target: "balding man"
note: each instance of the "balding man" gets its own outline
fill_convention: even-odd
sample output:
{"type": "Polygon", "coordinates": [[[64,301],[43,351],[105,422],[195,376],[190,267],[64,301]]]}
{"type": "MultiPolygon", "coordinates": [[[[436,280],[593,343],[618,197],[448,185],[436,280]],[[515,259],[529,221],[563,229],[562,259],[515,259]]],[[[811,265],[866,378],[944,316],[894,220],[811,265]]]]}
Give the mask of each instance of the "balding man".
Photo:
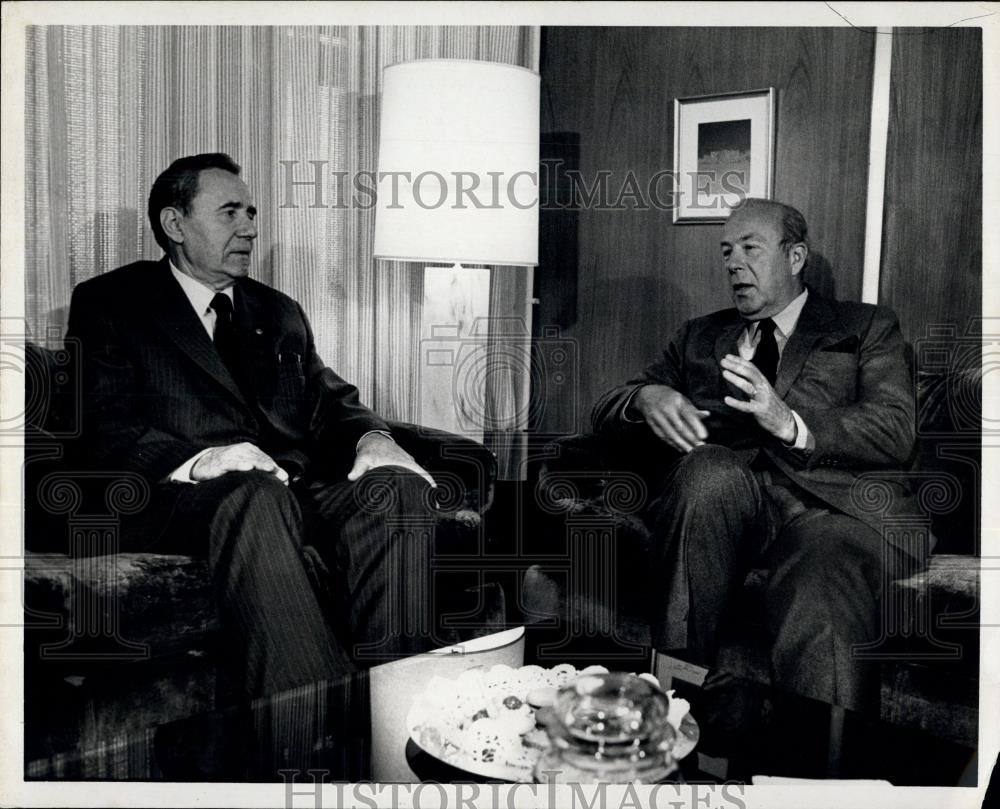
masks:
{"type": "MultiPolygon", "coordinates": [[[[914,441],[914,403],[904,344],[895,315],[882,306],[826,300],[803,284],[809,251],[806,222],[800,211],[778,202],[749,198],[733,209],[723,231],[720,251],[734,307],[692,320],[679,329],[659,360],[638,377],[610,391],[596,404],[592,418],[597,432],[652,434],[662,443],[663,459],[646,516],[654,535],[653,564],[654,640],[660,650],[683,650],[710,666],[716,663],[720,620],[750,565],[763,559],[770,572],[765,601],[773,680],[791,690],[856,709],[877,704],[877,674],[859,660],[854,647],[880,638],[879,599],[883,583],[918,560],[919,553],[881,530],[882,514],[866,510],[852,489],[861,473],[902,467],[910,457],[914,441]]],[[[916,512],[914,498],[890,480],[896,513],[916,512]]]]}

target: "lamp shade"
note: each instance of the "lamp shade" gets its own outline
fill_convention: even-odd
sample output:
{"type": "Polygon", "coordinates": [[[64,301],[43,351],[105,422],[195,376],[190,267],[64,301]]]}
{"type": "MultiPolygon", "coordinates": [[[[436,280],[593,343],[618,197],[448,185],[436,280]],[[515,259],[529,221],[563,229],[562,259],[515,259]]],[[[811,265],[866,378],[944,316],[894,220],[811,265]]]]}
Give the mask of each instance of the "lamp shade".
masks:
{"type": "Polygon", "coordinates": [[[415,61],[391,65],[384,70],[378,170],[378,187],[374,255],[382,259],[481,264],[537,265],[540,75],[522,67],[480,61],[444,59],[415,61]]]}

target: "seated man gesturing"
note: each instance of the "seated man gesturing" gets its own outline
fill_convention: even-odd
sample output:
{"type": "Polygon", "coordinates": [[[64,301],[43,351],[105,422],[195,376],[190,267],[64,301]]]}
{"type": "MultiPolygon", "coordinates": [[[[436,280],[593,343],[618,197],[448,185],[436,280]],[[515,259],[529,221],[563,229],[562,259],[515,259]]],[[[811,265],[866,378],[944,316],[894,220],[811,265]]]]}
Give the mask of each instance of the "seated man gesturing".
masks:
{"type": "MultiPolygon", "coordinates": [[[[852,707],[871,705],[879,690],[873,670],[858,660],[853,647],[879,639],[879,595],[884,582],[915,562],[920,552],[881,530],[881,514],[865,510],[851,490],[859,475],[869,470],[898,468],[908,460],[914,444],[914,403],[903,339],[895,315],[884,307],[826,300],[804,286],[803,275],[809,256],[806,221],[796,209],[777,202],[749,198],[732,210],[721,240],[723,265],[735,307],[687,322],[666,348],[662,358],[638,377],[610,391],[597,404],[592,417],[596,431],[649,430],[664,443],[663,475],[655,481],[646,519],[654,534],[654,642],[662,650],[685,649],[710,666],[715,663],[720,618],[753,559],[762,556],[770,574],[766,597],[767,625],[772,639],[771,664],[775,681],[797,692],[852,707]]],[[[915,499],[891,481],[897,513],[917,512],[915,499]]]]}

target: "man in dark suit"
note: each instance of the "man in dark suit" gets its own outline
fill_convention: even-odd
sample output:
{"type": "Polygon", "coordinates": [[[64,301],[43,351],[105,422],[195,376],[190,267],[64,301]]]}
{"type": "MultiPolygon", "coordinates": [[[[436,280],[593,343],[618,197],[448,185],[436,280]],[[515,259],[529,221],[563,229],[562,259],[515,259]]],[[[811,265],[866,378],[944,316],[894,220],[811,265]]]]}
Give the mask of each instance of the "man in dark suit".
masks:
{"type": "MultiPolygon", "coordinates": [[[[825,300],[803,285],[809,251],[806,222],[798,210],[776,202],[748,198],[733,210],[722,232],[722,255],[735,307],[687,322],[675,336],[660,359],[636,379],[610,391],[595,406],[593,418],[596,431],[653,434],[665,444],[646,518],[654,534],[653,620],[656,645],[663,650],[682,649],[708,665],[716,664],[720,623],[751,562],[762,556],[770,572],[766,595],[766,620],[772,640],[772,677],[790,690],[851,707],[869,706],[878,698],[876,673],[857,658],[854,647],[879,640],[879,598],[884,582],[918,561],[922,550],[909,545],[905,536],[882,531],[883,510],[866,495],[863,474],[904,465],[914,444],[914,403],[903,341],[895,315],[885,307],[825,300]]],[[[890,476],[876,485],[889,494],[894,513],[916,513],[914,499],[890,476]]]]}
{"type": "Polygon", "coordinates": [[[188,553],[207,556],[233,671],[245,695],[254,697],[346,673],[363,657],[420,651],[427,640],[402,634],[400,616],[430,610],[424,587],[406,583],[404,573],[427,569],[429,540],[424,530],[407,535],[406,519],[428,515],[430,475],[393,441],[385,421],[359,402],[357,390],[321,363],[305,313],[293,299],[247,277],[256,232],[256,209],[238,166],[225,154],[205,154],[178,159],[155,180],[149,199],[149,220],[165,256],[160,262],[138,262],[82,282],[74,290],[68,332],[82,347],[85,458],[98,468],[136,472],[147,480],[153,496],[139,516],[123,527],[122,549],[188,553]],[[333,571],[332,604],[322,603],[313,587],[316,567],[333,571]],[[322,562],[303,552],[306,542],[316,548],[322,562]]]}

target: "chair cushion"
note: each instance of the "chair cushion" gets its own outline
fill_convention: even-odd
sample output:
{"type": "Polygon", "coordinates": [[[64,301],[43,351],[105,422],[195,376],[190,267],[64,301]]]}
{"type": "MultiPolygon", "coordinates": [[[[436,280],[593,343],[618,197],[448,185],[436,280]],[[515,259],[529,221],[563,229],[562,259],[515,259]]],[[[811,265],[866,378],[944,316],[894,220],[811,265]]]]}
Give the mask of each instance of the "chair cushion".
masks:
{"type": "Polygon", "coordinates": [[[208,633],[217,628],[206,561],[186,556],[145,553],[121,553],[116,555],[74,559],[62,554],[28,554],[25,564],[25,602],[29,627],[39,630],[57,620],[59,625],[40,633],[47,644],[86,633],[79,614],[84,605],[93,605],[102,612],[102,626],[117,624],[120,637],[130,643],[148,647],[147,654],[137,652],[135,657],[156,656],[204,644],[208,633]]]}

